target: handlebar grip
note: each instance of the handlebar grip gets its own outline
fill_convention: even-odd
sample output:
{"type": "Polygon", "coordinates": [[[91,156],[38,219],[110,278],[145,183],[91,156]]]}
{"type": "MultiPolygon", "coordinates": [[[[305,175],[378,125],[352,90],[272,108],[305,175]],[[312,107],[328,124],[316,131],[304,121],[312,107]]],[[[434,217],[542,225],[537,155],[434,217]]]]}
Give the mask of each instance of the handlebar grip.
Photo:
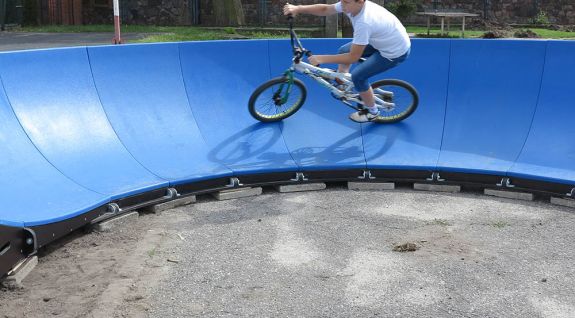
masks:
{"type": "MultiPolygon", "coordinates": [[[[313,55],[312,51],[306,50],[305,53],[306,57],[308,57],[308,58],[313,55]]],[[[320,64],[318,64],[316,65],[313,66],[320,67],[320,64]]]]}

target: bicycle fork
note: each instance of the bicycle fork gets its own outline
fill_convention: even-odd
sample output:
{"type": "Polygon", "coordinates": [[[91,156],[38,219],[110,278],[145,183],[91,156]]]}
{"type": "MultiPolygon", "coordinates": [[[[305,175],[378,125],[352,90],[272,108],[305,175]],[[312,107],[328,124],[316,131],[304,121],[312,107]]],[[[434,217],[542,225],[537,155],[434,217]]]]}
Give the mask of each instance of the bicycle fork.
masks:
{"type": "Polygon", "coordinates": [[[276,92],[274,92],[273,99],[276,106],[278,106],[282,105],[286,103],[289,97],[290,92],[293,85],[294,79],[293,72],[295,71],[292,69],[288,69],[284,74],[284,76],[288,79],[287,84],[287,90],[286,88],[285,93],[282,97],[282,92],[286,83],[281,83],[276,92]]]}

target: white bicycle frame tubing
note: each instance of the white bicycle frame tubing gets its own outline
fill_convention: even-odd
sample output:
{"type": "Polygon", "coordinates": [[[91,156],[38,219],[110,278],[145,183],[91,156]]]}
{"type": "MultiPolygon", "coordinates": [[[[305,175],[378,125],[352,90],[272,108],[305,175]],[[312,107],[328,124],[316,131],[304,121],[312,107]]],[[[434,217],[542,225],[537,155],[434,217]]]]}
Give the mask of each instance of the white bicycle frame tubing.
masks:
{"type": "MultiPolygon", "coordinates": [[[[340,73],[329,69],[321,68],[302,61],[298,63],[293,62],[292,69],[301,74],[307,75],[317,82],[322,86],[326,88],[337,97],[344,97],[345,101],[349,102],[353,102],[363,105],[365,104],[358,98],[359,94],[355,93],[351,93],[351,90],[354,86],[351,80],[351,74],[347,73],[340,73]],[[338,78],[345,87],[345,91],[342,91],[325,79],[334,80],[338,78]]],[[[387,102],[381,99],[377,95],[374,96],[376,105],[380,108],[391,108],[395,107],[395,104],[387,102]]],[[[376,89],[376,92],[380,94],[393,96],[393,93],[380,89],[376,89]]]]}
{"type": "MultiPolygon", "coordinates": [[[[304,49],[297,35],[293,29],[293,18],[290,14],[288,18],[289,23],[291,44],[294,52],[293,64],[289,71],[295,71],[310,77],[327,89],[344,103],[354,108],[350,102],[354,102],[363,105],[365,104],[359,98],[359,94],[350,92],[354,86],[351,80],[351,74],[347,73],[341,73],[333,71],[329,69],[321,68],[302,61],[305,55],[309,57],[312,53],[304,49]],[[327,79],[333,80],[337,78],[346,86],[343,92],[332,84],[325,80],[327,79]]],[[[390,110],[395,109],[395,104],[384,101],[376,95],[374,95],[375,103],[378,108],[390,110]]],[[[374,92],[387,96],[393,97],[393,93],[378,88],[374,92]]]]}

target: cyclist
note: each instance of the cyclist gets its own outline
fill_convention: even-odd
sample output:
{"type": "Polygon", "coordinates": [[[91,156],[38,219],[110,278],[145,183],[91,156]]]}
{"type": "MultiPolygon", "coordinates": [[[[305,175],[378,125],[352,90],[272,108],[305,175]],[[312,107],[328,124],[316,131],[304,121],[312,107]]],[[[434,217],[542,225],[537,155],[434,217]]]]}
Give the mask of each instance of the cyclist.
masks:
{"type": "Polygon", "coordinates": [[[334,4],[294,5],[287,3],[282,10],[285,15],[309,14],[319,16],[327,16],[343,12],[348,16],[354,29],[352,42],[340,47],[337,55],[314,55],[309,57],[309,62],[314,65],[330,63],[338,64],[338,72],[349,72],[351,64],[355,63],[362,57],[366,58],[366,61],[356,66],[351,72],[354,85],[366,107],[366,108],[351,114],[349,119],[361,123],[373,120],[379,115],[379,110],[376,106],[373,91],[368,82],[369,78],[385,71],[403,62],[410,54],[411,43],[405,28],[395,16],[380,5],[367,0],[342,0],[334,4]]]}

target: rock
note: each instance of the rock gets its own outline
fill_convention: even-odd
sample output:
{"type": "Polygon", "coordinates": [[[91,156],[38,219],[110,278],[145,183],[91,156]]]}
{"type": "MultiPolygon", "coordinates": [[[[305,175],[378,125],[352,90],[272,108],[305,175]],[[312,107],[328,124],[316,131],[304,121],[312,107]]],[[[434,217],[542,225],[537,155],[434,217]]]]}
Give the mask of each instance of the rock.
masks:
{"type": "Polygon", "coordinates": [[[412,252],[417,250],[420,248],[414,243],[407,242],[409,243],[399,244],[398,244],[393,247],[393,251],[400,252],[412,252]]]}

